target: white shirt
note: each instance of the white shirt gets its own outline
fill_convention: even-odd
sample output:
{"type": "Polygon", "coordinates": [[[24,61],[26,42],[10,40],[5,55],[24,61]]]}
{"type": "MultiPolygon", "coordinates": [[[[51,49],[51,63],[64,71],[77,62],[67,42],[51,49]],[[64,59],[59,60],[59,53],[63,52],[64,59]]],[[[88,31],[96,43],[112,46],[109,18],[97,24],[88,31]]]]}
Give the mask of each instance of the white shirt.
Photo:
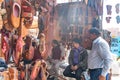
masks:
{"type": "Polygon", "coordinates": [[[102,74],[100,75],[106,76],[106,75],[108,72],[113,61],[112,58],[109,45],[108,44],[103,38],[99,37],[93,41],[92,48],[91,52],[88,54],[88,68],[91,69],[102,68],[102,74]]]}

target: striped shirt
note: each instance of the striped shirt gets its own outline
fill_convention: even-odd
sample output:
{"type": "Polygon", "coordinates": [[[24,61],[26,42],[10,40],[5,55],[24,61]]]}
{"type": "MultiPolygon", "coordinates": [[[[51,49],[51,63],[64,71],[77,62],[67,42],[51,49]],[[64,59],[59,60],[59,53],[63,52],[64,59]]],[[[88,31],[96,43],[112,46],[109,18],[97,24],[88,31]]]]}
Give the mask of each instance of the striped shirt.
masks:
{"type": "Polygon", "coordinates": [[[88,55],[88,68],[91,69],[102,68],[102,74],[100,75],[106,76],[106,75],[108,72],[113,61],[112,58],[109,46],[108,44],[103,38],[99,37],[98,38],[94,40],[92,45],[92,49],[88,55]]]}

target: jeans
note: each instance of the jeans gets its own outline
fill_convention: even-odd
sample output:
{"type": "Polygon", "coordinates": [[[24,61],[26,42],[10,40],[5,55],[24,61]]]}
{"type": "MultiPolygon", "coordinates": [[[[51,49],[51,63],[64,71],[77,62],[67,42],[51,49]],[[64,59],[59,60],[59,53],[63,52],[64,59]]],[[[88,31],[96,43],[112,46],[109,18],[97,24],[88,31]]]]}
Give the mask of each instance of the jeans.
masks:
{"type": "Polygon", "coordinates": [[[100,76],[102,72],[102,68],[97,68],[99,69],[92,69],[88,70],[90,71],[90,80],[99,80],[99,76],[100,76]]]}
{"type": "Polygon", "coordinates": [[[110,80],[110,75],[109,72],[106,76],[106,80],[110,80]]]}

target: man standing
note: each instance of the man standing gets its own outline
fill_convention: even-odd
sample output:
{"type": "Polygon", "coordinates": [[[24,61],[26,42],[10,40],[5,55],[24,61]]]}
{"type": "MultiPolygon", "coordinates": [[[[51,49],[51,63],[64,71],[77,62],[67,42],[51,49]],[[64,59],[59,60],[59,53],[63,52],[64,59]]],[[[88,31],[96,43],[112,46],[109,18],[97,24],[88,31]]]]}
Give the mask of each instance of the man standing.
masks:
{"type": "Polygon", "coordinates": [[[87,59],[88,57],[87,50],[82,47],[81,47],[80,43],[81,45],[81,41],[79,39],[75,38],[74,40],[73,38],[73,47],[70,52],[68,60],[69,61],[69,65],[68,65],[63,73],[63,75],[69,77],[76,78],[76,80],[81,80],[81,73],[87,69],[87,59]]]}
{"type": "Polygon", "coordinates": [[[108,72],[112,63],[112,58],[109,46],[107,42],[101,37],[101,34],[99,30],[95,28],[91,28],[88,32],[89,33],[89,37],[92,41],[92,47],[91,51],[88,56],[88,67],[90,72],[90,76],[91,80],[105,80],[106,75],[108,72]]]}

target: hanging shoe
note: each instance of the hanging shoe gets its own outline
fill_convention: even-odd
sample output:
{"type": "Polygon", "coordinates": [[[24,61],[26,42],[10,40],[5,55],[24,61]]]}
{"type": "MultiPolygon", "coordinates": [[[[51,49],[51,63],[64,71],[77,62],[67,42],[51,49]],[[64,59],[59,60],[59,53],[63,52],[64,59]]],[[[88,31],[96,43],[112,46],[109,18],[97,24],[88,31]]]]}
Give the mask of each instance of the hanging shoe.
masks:
{"type": "Polygon", "coordinates": [[[11,25],[12,24],[14,28],[18,28],[20,26],[20,22],[21,12],[21,4],[20,0],[13,0],[12,4],[12,8],[11,11],[12,9],[11,15],[11,19],[10,17],[11,21],[11,25]]]}
{"type": "Polygon", "coordinates": [[[25,0],[25,1],[22,2],[22,16],[24,19],[24,21],[23,22],[26,28],[30,28],[32,24],[33,20],[34,11],[33,7],[30,2],[29,2],[25,0]]]}

